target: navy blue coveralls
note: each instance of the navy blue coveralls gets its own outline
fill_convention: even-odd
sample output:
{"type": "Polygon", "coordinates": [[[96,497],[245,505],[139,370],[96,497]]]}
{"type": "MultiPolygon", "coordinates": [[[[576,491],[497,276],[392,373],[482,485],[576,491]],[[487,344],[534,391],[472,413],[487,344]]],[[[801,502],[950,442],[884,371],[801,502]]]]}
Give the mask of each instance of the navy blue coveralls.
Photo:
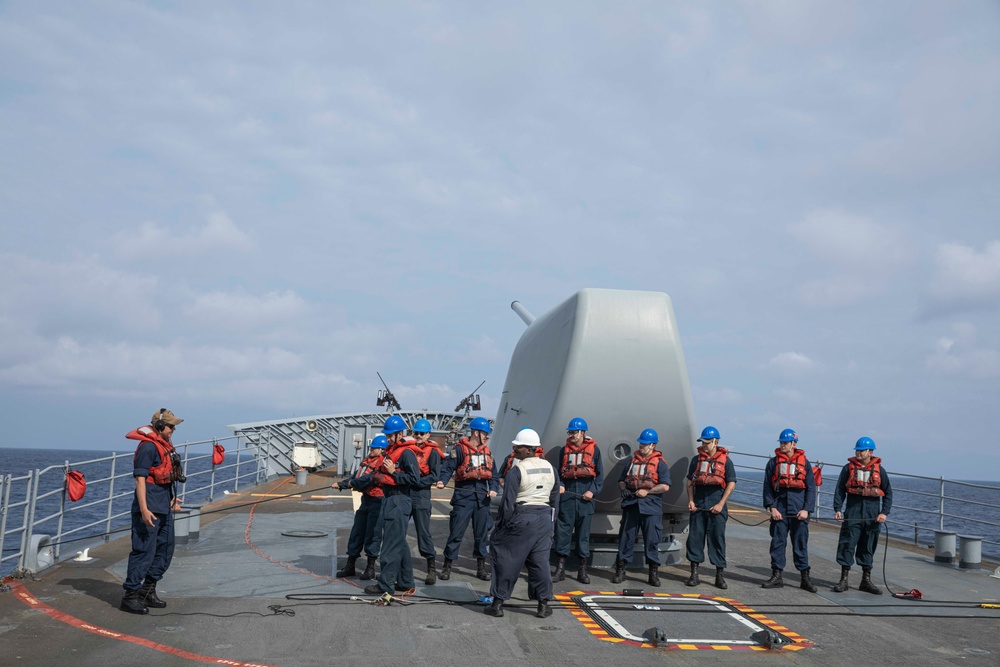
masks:
{"type": "MultiPolygon", "coordinates": [[[[641,527],[645,548],[645,560],[648,565],[660,565],[658,546],[662,538],[662,523],[663,519],[662,494],[648,494],[644,497],[640,498],[632,493],[621,500],[622,517],[619,533],[618,559],[630,563],[633,557],[636,538],[641,527]]],[[[666,462],[660,459],[657,467],[658,483],[670,483],[670,472],[666,462]]],[[[624,482],[628,474],[630,465],[625,465],[618,482],[624,482]]]]}
{"type": "MultiPolygon", "coordinates": [[[[604,472],[600,449],[595,446],[593,460],[596,476],[590,478],[558,479],[556,484],[565,487],[565,492],[560,499],[555,532],[555,550],[557,555],[565,557],[569,556],[573,543],[574,530],[576,538],[575,544],[582,563],[588,563],[590,556],[590,545],[591,523],[595,508],[595,499],[602,489],[604,482],[604,472]],[[588,491],[592,492],[594,498],[585,501],[582,496],[588,491]]],[[[560,452],[558,465],[562,464],[564,447],[560,452]]],[[[561,475],[562,470],[557,470],[557,475],[561,475]]]]}
{"type": "Polygon", "coordinates": [[[801,521],[795,517],[800,510],[811,512],[815,506],[816,488],[811,463],[806,459],[804,464],[806,472],[805,477],[806,489],[775,489],[772,481],[776,464],[776,457],[771,457],[765,468],[763,490],[763,507],[768,508],[775,507],[784,518],[778,521],[771,520],[770,525],[771,544],[770,549],[771,569],[783,570],[786,564],[786,546],[789,534],[791,535],[794,567],[799,571],[810,569],[807,549],[809,529],[809,519],[801,521]]]}
{"type": "Polygon", "coordinates": [[[836,487],[833,504],[834,510],[839,512],[846,498],[846,506],[840,531],[836,560],[841,566],[850,568],[853,564],[852,556],[862,568],[871,568],[879,537],[881,525],[876,520],[879,513],[889,515],[892,505],[892,490],[886,471],[880,466],[880,488],[885,495],[881,497],[875,496],[868,497],[846,492],[849,464],[842,469],[836,487]]]}
{"type": "MultiPolygon", "coordinates": [[[[131,509],[131,535],[132,549],[128,557],[127,574],[123,587],[128,591],[138,591],[146,581],[157,582],[162,579],[171,562],[175,546],[173,513],[170,508],[174,497],[173,484],[154,484],[146,479],[146,508],[156,516],[155,526],[147,526],[142,519],[137,497],[134,493],[131,509]]],[[[133,477],[148,478],[151,468],[162,463],[155,444],[146,440],[139,444],[134,459],[133,477]]]]}
{"type": "Polygon", "coordinates": [[[381,572],[376,582],[383,592],[392,593],[398,587],[404,591],[415,587],[412,566],[412,560],[406,538],[407,529],[412,511],[411,491],[419,485],[420,476],[418,463],[413,451],[402,451],[393,476],[396,485],[383,484],[384,495],[382,509],[383,529],[381,555],[381,572]]]}
{"type": "MultiPolygon", "coordinates": [[[[452,508],[449,517],[449,535],[444,552],[444,558],[453,562],[457,559],[463,537],[471,520],[473,524],[474,536],[474,556],[478,559],[485,559],[488,555],[488,535],[492,525],[489,490],[499,493],[500,489],[495,459],[492,466],[492,478],[488,480],[474,480],[456,481],[451,501],[452,508]]],[[[461,447],[456,446],[449,457],[442,464],[440,482],[447,484],[458,468],[464,465],[464,453],[461,447]]]]}
{"type": "MultiPolygon", "coordinates": [[[[355,514],[353,523],[348,542],[347,555],[355,558],[360,556],[363,547],[366,555],[370,557],[379,557],[383,531],[379,530],[383,497],[363,493],[359,507],[355,514]]],[[[344,484],[352,489],[363,492],[376,484],[374,474],[359,475],[360,469],[348,480],[344,484]]]]}
{"type": "Polygon", "coordinates": [[[436,447],[431,449],[425,449],[429,452],[427,459],[429,474],[421,476],[418,485],[411,494],[413,506],[412,516],[418,544],[419,553],[426,559],[435,558],[436,553],[430,529],[431,503],[431,488],[439,478],[442,459],[436,447]]]}
{"type": "MultiPolygon", "coordinates": [[[[686,557],[689,562],[699,564],[705,561],[705,551],[704,547],[707,541],[709,561],[717,568],[727,568],[725,531],[728,518],[728,506],[724,505],[721,513],[713,514],[709,510],[721,501],[725,490],[725,486],[697,484],[694,487],[694,503],[698,511],[690,513],[689,533],[686,543],[686,557]]],[[[725,477],[727,485],[736,481],[735,467],[731,459],[727,458],[725,468],[725,477]]],[[[691,462],[686,479],[690,480],[694,479],[699,458],[694,457],[691,462]]]]}
{"type": "Polygon", "coordinates": [[[557,481],[553,485],[547,505],[517,505],[517,491],[521,484],[521,470],[513,464],[504,479],[504,491],[503,500],[497,516],[497,525],[490,537],[490,541],[493,576],[489,593],[494,599],[507,600],[512,596],[513,589],[523,565],[528,569],[528,599],[553,599],[552,581],[548,563],[552,544],[553,514],[560,502],[557,481]]]}

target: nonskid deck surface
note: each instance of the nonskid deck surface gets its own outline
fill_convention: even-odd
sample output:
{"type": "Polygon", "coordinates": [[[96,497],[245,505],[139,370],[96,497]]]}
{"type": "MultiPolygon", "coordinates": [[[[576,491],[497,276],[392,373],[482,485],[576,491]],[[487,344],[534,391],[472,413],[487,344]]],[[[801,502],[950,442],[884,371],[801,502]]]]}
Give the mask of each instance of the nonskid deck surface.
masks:
{"type": "MultiPolygon", "coordinates": [[[[813,595],[799,589],[797,573],[786,569],[784,589],[763,590],[758,586],[769,574],[767,526],[741,526],[763,520],[764,514],[738,513],[727,526],[729,590],[719,591],[708,583],[686,588],[687,565],[661,568],[662,588],[653,590],[645,582],[645,571],[629,570],[626,583],[612,586],[609,571],[590,569],[592,584],[585,586],[570,578],[556,585],[555,615],[537,620],[522,577],[502,619],[486,617],[477,601],[490,585],[475,578],[470,529],[451,580],[424,587],[424,565],[410,530],[417,590],[406,605],[375,606],[349,597],[364,597],[359,579],[334,580],[352,520],[352,496],[325,488],[331,478],[324,472],[310,475],[304,488],[280,479],[205,507],[199,540],[177,547],[173,564],[157,590],[170,606],[140,617],[117,610],[129,545],[127,537],[90,551],[95,560],[84,563],[67,561],[0,595],[0,664],[101,666],[155,661],[159,664],[255,664],[287,667],[383,661],[413,665],[470,665],[661,664],[666,657],[681,664],[723,660],[769,664],[841,665],[859,659],[882,665],[995,664],[1000,654],[1000,611],[936,603],[940,600],[998,602],[1000,581],[984,570],[970,571],[935,564],[926,550],[892,544],[885,568],[893,591],[922,590],[926,600],[919,603],[857,592],[860,573],[853,571],[849,593],[828,592],[840,574],[834,561],[837,530],[814,525],[809,543],[813,578],[821,593],[813,595]],[[801,642],[766,652],[748,643],[755,626],[784,628],[801,642]],[[640,646],[634,637],[659,629],[661,638],[712,642],[640,646]],[[620,597],[623,588],[645,590],[645,597],[620,597]],[[611,636],[615,624],[626,630],[632,639],[611,636]],[[310,492],[298,497],[279,497],[301,490],[310,492]],[[594,607],[600,607],[605,617],[595,618],[594,607]],[[730,606],[744,609],[741,620],[730,606]]],[[[439,556],[447,534],[448,491],[436,492],[432,527],[439,556]]],[[[875,580],[882,585],[881,559],[875,580]]]]}

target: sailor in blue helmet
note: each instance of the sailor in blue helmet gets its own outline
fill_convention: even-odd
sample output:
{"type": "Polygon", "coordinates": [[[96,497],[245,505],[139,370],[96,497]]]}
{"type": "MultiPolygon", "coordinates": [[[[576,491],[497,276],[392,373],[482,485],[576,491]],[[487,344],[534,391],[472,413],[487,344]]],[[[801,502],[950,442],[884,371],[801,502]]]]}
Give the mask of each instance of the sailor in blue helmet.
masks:
{"type": "Polygon", "coordinates": [[[873,454],[876,448],[875,442],[869,437],[862,437],[856,442],[855,453],[841,471],[836,488],[833,503],[836,519],[843,522],[841,526],[836,559],[842,569],[840,581],[831,589],[835,592],[844,592],[849,588],[848,579],[851,566],[855,560],[862,568],[862,578],[858,590],[874,594],[881,594],[882,590],[871,582],[871,572],[881,526],[886,520],[892,508],[892,489],[887,473],[881,465],[881,459],[873,454]],[[846,511],[840,513],[846,498],[846,511]]]}
{"type": "Polygon", "coordinates": [[[691,574],[685,585],[696,586],[700,583],[699,566],[705,559],[705,545],[707,541],[709,561],[716,566],[715,586],[721,589],[728,589],[723,573],[727,566],[725,530],[728,517],[727,501],[736,486],[735,467],[726,449],[719,446],[720,433],[713,425],[704,428],[699,439],[698,455],[690,462],[687,477],[687,493],[690,516],[689,533],[686,543],[686,556],[690,564],[691,574]]]}
{"type": "Polygon", "coordinates": [[[569,420],[566,443],[560,450],[558,469],[560,500],[556,524],[555,545],[557,564],[553,579],[557,581],[565,580],[565,563],[574,545],[580,560],[577,579],[580,583],[589,584],[590,580],[587,571],[590,555],[590,541],[591,523],[595,508],[594,497],[600,493],[604,482],[604,471],[600,450],[596,442],[586,434],[589,427],[584,419],[578,417],[569,420]]]}
{"type": "Polygon", "coordinates": [[[497,516],[497,525],[490,538],[493,577],[489,591],[494,600],[484,611],[488,616],[503,617],[503,603],[510,598],[522,567],[527,566],[529,596],[538,599],[537,617],[544,618],[553,614],[547,603],[552,597],[552,581],[548,565],[552,540],[553,514],[560,501],[554,468],[547,460],[533,456],[540,443],[538,433],[528,427],[519,431],[511,443],[516,460],[505,477],[503,501],[497,516]]]}
{"type": "Polygon", "coordinates": [[[421,451],[403,437],[407,426],[401,417],[394,415],[387,419],[382,430],[388,444],[382,464],[375,474],[377,480],[383,489],[382,522],[383,530],[381,552],[381,569],[377,581],[364,589],[365,593],[374,595],[411,590],[414,586],[411,555],[406,539],[406,533],[412,510],[411,493],[419,484],[420,470],[418,459],[421,451]]]}
{"type": "Polygon", "coordinates": [[[621,583],[625,579],[627,567],[634,555],[634,548],[638,532],[641,527],[645,548],[645,560],[649,567],[648,581],[651,586],[660,587],[658,571],[660,563],[658,549],[662,534],[663,509],[661,495],[669,491],[670,471],[660,452],[656,451],[659,436],[654,429],[648,428],[642,431],[638,439],[639,448],[621,473],[618,484],[622,494],[621,508],[622,515],[619,533],[619,546],[612,583],[621,583]]]}
{"type": "Polygon", "coordinates": [[[419,486],[411,494],[413,506],[413,522],[417,538],[419,553],[427,562],[427,574],[424,583],[428,585],[436,584],[437,575],[435,566],[436,552],[430,529],[431,506],[431,487],[435,485],[440,475],[441,464],[444,457],[436,442],[430,439],[431,425],[427,419],[420,418],[415,422],[412,430],[416,446],[420,448],[425,466],[422,466],[419,486]]]}
{"type": "Polygon", "coordinates": [[[335,483],[332,487],[339,490],[353,489],[362,493],[360,505],[355,513],[347,547],[347,561],[345,567],[336,573],[338,579],[357,575],[355,565],[363,549],[367,557],[367,566],[359,578],[363,580],[373,579],[375,575],[375,565],[379,555],[382,538],[380,527],[380,519],[384,492],[376,477],[381,468],[388,443],[385,435],[379,434],[372,439],[368,454],[361,462],[357,471],[348,479],[335,483]]]}
{"type": "Polygon", "coordinates": [[[793,429],[784,429],[778,437],[779,446],[765,468],[763,487],[763,505],[770,513],[770,531],[771,537],[770,554],[772,575],[761,587],[768,589],[784,586],[782,575],[786,562],[786,544],[790,534],[793,553],[793,562],[800,575],[800,588],[815,593],[817,588],[811,582],[808,555],[808,525],[811,508],[815,506],[816,486],[811,464],[806,458],[804,450],[797,449],[798,437],[793,429]]]}
{"type": "Polygon", "coordinates": [[[491,578],[486,563],[488,552],[487,538],[492,525],[492,518],[490,514],[490,501],[500,490],[496,466],[488,444],[491,427],[487,418],[477,417],[470,422],[470,436],[461,438],[443,464],[437,488],[443,488],[454,475],[455,487],[451,501],[452,508],[449,518],[449,535],[444,552],[444,562],[440,575],[441,580],[450,580],[451,565],[457,558],[463,537],[470,521],[474,524],[474,554],[477,560],[476,577],[487,582],[491,578]]]}

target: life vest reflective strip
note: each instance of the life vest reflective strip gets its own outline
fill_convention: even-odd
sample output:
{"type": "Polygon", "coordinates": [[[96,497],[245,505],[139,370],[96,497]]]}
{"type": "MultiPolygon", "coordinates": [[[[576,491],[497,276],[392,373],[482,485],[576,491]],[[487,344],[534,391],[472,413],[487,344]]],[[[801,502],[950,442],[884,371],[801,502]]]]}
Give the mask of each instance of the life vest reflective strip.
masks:
{"type": "MultiPolygon", "coordinates": [[[[517,460],[512,454],[506,458],[502,466],[503,470],[498,473],[501,479],[506,476],[507,473],[516,462],[517,460]]],[[[535,449],[534,458],[544,458],[544,449],[540,446],[535,449]]]]}
{"type": "Polygon", "coordinates": [[[459,482],[473,480],[492,480],[493,459],[488,444],[477,447],[472,446],[467,438],[461,438],[457,444],[461,449],[464,460],[464,465],[456,470],[455,479],[459,482]]]}
{"type": "MultiPolygon", "coordinates": [[[[156,447],[160,462],[149,469],[149,474],[146,478],[147,483],[161,485],[170,485],[174,480],[174,470],[171,455],[175,450],[171,443],[163,438],[152,426],[142,426],[128,433],[125,438],[143,442],[151,442],[156,447]]],[[[133,458],[138,454],[138,446],[133,458]]]]}
{"type": "Polygon", "coordinates": [[[593,478],[597,475],[594,460],[594,451],[597,443],[590,438],[586,438],[579,446],[573,443],[568,439],[562,451],[560,470],[560,477],[566,479],[593,478]]]}
{"type": "MultiPolygon", "coordinates": [[[[376,456],[367,456],[361,463],[357,476],[374,475],[381,467],[384,460],[384,453],[376,456]]],[[[373,497],[384,497],[384,491],[377,481],[362,491],[363,494],[373,497]]]]}
{"type": "Polygon", "coordinates": [[[655,450],[648,458],[642,458],[638,452],[633,455],[627,475],[625,479],[626,488],[634,491],[640,489],[651,489],[659,483],[658,468],[659,462],[663,460],[660,452],[655,450]]]}
{"type": "Polygon", "coordinates": [[[697,486],[720,486],[725,487],[727,483],[726,474],[726,464],[728,460],[728,450],[717,446],[715,455],[709,458],[703,447],[699,445],[696,468],[692,482],[697,486]]]}
{"type": "Polygon", "coordinates": [[[858,459],[851,457],[848,462],[848,476],[846,489],[849,494],[871,497],[880,497],[885,495],[881,487],[881,459],[877,457],[872,457],[868,465],[862,465],[858,459]]]}
{"type": "Polygon", "coordinates": [[[797,448],[790,458],[783,454],[780,449],[775,449],[776,459],[772,480],[772,484],[775,489],[785,489],[800,490],[806,488],[806,476],[807,472],[805,451],[797,448]]]}
{"type": "MultiPolygon", "coordinates": [[[[398,442],[394,445],[390,444],[383,459],[388,458],[398,467],[399,460],[406,449],[413,452],[418,464],[421,476],[427,475],[430,472],[424,452],[411,440],[403,440],[398,442]]],[[[394,477],[384,470],[384,467],[380,465],[377,479],[382,484],[388,486],[395,486],[396,484],[394,477]]]]}

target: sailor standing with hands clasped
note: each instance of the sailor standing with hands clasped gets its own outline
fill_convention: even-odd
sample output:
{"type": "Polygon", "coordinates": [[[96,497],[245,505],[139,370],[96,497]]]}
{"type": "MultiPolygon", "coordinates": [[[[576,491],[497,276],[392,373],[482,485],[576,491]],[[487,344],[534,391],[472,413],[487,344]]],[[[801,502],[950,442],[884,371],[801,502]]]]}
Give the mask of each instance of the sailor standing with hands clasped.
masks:
{"type": "Polygon", "coordinates": [[[552,542],[553,514],[558,507],[559,497],[554,468],[545,459],[532,456],[540,443],[538,433],[528,427],[518,432],[512,444],[516,460],[505,477],[503,501],[497,515],[497,525],[490,540],[493,575],[490,591],[493,601],[484,611],[488,616],[503,617],[503,602],[510,598],[522,566],[527,566],[529,596],[538,598],[537,617],[544,618],[553,614],[547,603],[552,597],[552,582],[548,562],[552,542]]]}
{"type": "Polygon", "coordinates": [[[783,587],[782,571],[786,563],[786,541],[791,537],[794,565],[801,575],[800,588],[814,593],[818,591],[811,581],[807,547],[809,532],[809,509],[815,506],[816,486],[811,464],[806,458],[803,450],[797,449],[798,437],[793,429],[784,429],[779,436],[779,446],[765,468],[763,487],[763,505],[771,514],[770,528],[771,540],[770,552],[772,577],[761,585],[766,589],[783,587]]]}

